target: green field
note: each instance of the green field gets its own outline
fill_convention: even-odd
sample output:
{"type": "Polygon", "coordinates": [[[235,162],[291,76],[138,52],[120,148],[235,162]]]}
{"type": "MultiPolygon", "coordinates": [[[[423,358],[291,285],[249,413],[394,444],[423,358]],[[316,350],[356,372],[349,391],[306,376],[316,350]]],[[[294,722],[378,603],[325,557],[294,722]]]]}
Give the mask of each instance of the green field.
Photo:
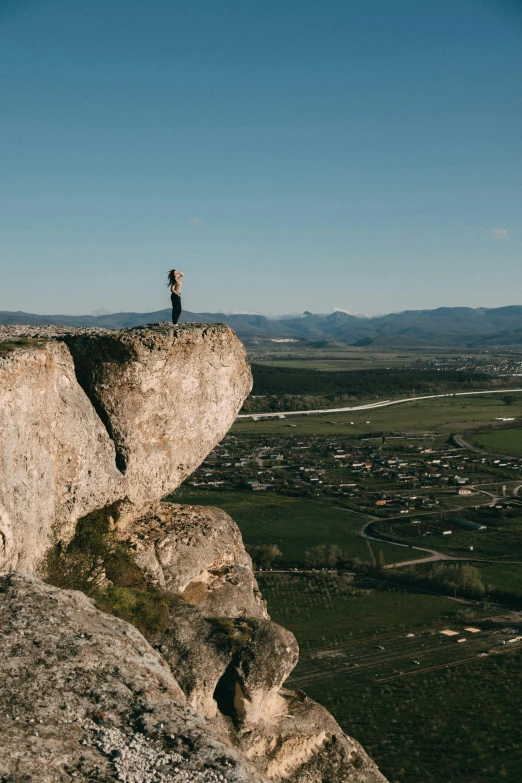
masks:
{"type": "Polygon", "coordinates": [[[514,564],[504,563],[496,564],[476,564],[482,580],[488,592],[495,590],[511,593],[515,595],[522,596],[522,564],[514,564]]]}
{"type": "Polygon", "coordinates": [[[494,452],[518,456],[522,456],[522,429],[509,429],[507,430],[500,430],[493,432],[477,434],[471,437],[471,442],[480,447],[494,452]]]}
{"type": "Polygon", "coordinates": [[[350,582],[339,576],[320,572],[315,575],[307,574],[259,574],[259,582],[273,620],[290,629],[296,634],[302,650],[308,650],[343,643],[349,640],[363,639],[397,631],[410,632],[436,622],[451,622],[462,612],[462,605],[441,597],[403,592],[390,585],[382,590],[371,589],[374,581],[366,579],[350,582]]]}
{"type": "Polygon", "coordinates": [[[329,371],[351,371],[375,369],[399,368],[412,362],[416,359],[405,355],[381,354],[364,355],[360,350],[356,352],[326,352],[321,356],[304,356],[288,359],[277,356],[267,359],[252,357],[253,362],[267,366],[288,367],[329,371]]]}
{"type": "Polygon", "coordinates": [[[498,394],[458,397],[447,397],[415,402],[398,404],[379,409],[310,415],[290,416],[286,419],[268,419],[255,422],[250,419],[237,420],[232,429],[233,434],[303,434],[332,435],[342,433],[348,433],[355,436],[367,433],[378,432],[392,433],[397,431],[415,435],[421,435],[429,432],[446,433],[466,431],[493,424],[495,417],[510,415],[520,416],[522,412],[522,393],[517,393],[517,397],[521,401],[507,407],[498,394]]]}
{"type": "MultiPolygon", "coordinates": [[[[433,532],[429,535],[422,535],[428,526],[423,519],[420,525],[413,526],[408,520],[393,522],[381,521],[374,523],[368,533],[378,535],[391,535],[401,541],[435,549],[456,557],[501,560],[522,561],[522,516],[517,516],[511,519],[503,519],[497,527],[485,522],[486,530],[467,530],[459,527],[448,520],[434,524],[439,529],[452,529],[452,534],[446,536],[433,532]],[[473,550],[468,549],[472,546],[473,550]]],[[[466,511],[454,513],[466,519],[466,511]]]]}
{"type": "Polygon", "coordinates": [[[391,783],[497,783],[504,780],[514,783],[519,780],[522,767],[522,700],[519,694],[519,684],[522,673],[522,652],[514,651],[500,657],[479,659],[460,666],[419,673],[383,684],[368,683],[364,686],[356,681],[343,692],[338,686],[327,688],[324,683],[307,688],[312,697],[316,696],[338,719],[346,732],[358,738],[391,783]]]}
{"type": "MultiPolygon", "coordinates": [[[[427,347],[409,350],[380,350],[367,347],[346,346],[315,348],[305,348],[291,344],[282,344],[278,349],[275,344],[269,348],[262,350],[251,347],[248,352],[251,362],[273,366],[306,368],[333,371],[341,370],[346,371],[364,369],[384,369],[415,365],[420,360],[434,358],[440,355],[440,349],[427,347]]],[[[460,358],[462,354],[449,348],[444,348],[444,355],[448,357],[460,358]]],[[[481,356],[479,351],[476,355],[473,351],[469,355],[481,356]]]]}
{"type": "MultiPolygon", "coordinates": [[[[180,488],[168,498],[175,502],[199,505],[216,505],[229,513],[239,526],[246,546],[275,543],[283,553],[284,562],[302,563],[307,549],[324,544],[338,544],[349,558],[358,557],[363,560],[370,560],[367,541],[357,536],[361,526],[367,521],[367,517],[336,507],[330,503],[262,493],[243,492],[197,491],[190,488],[180,488]]],[[[411,559],[411,550],[393,545],[372,543],[375,555],[382,550],[387,563],[411,559]]]]}
{"type": "Polygon", "coordinates": [[[507,625],[520,634],[521,616],[513,614],[494,622],[483,619],[485,611],[432,596],[358,589],[358,583],[342,585],[342,579],[320,574],[316,576],[267,574],[259,580],[273,619],[294,631],[301,646],[301,659],[287,685],[301,688],[335,714],[343,729],[362,743],[391,783],[496,783],[500,780],[516,781],[522,765],[522,698],[518,685],[522,672],[522,650],[499,646],[501,640],[509,637],[501,630],[507,625]],[[464,645],[439,634],[447,626],[468,639],[464,645]],[[464,631],[470,624],[481,628],[479,635],[464,631]],[[492,650],[493,654],[485,658],[475,657],[492,650]]]}
{"type": "Polygon", "coordinates": [[[252,348],[248,351],[249,359],[253,362],[272,366],[293,367],[334,371],[341,370],[347,371],[361,369],[398,367],[414,364],[421,356],[420,352],[397,351],[381,351],[352,346],[333,348],[325,347],[320,350],[300,348],[290,344],[278,349],[273,347],[267,350],[257,350],[252,348]]]}

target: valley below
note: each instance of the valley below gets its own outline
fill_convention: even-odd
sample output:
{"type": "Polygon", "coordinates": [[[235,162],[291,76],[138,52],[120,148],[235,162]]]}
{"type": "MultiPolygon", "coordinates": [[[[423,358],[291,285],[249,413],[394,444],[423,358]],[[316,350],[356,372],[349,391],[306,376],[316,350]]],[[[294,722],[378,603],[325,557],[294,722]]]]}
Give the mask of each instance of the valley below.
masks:
{"type": "MultiPolygon", "coordinates": [[[[456,783],[464,778],[479,783],[515,780],[522,765],[521,700],[517,697],[522,657],[522,393],[448,396],[359,411],[264,417],[270,399],[288,403],[289,396],[271,389],[267,396],[255,399],[256,414],[239,417],[229,434],[188,481],[172,496],[180,502],[211,503],[226,509],[237,522],[257,566],[256,576],[273,619],[294,631],[300,646],[301,657],[288,685],[305,690],[328,706],[345,731],[358,736],[391,783],[456,783]]],[[[346,361],[333,362],[317,350],[315,355],[262,359],[275,375],[259,374],[260,383],[285,383],[285,373],[277,376],[277,368],[299,368],[304,383],[326,383],[342,364],[345,384],[371,361],[387,362],[383,355],[360,357],[348,371],[346,361]]],[[[518,357],[488,356],[487,382],[517,386],[518,357]],[[512,375],[500,373],[508,362],[512,375]]],[[[473,372],[485,370],[483,359],[468,361],[462,385],[473,372]]],[[[392,365],[396,374],[406,364],[434,360],[411,355],[392,365]]],[[[353,394],[360,381],[354,377],[351,405],[370,402],[353,394]]],[[[444,386],[444,370],[438,370],[438,383],[444,386]]],[[[441,356],[440,363],[451,367],[450,357],[441,356]]],[[[331,406],[339,402],[317,396],[331,406]]]]}

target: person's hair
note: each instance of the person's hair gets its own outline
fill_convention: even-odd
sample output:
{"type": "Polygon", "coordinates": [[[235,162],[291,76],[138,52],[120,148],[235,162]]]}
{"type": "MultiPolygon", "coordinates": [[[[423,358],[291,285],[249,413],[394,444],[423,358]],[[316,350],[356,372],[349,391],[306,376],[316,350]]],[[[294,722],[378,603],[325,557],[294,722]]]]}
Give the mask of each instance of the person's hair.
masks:
{"type": "Polygon", "coordinates": [[[176,271],[177,270],[173,269],[168,272],[168,281],[167,286],[171,286],[176,284],[177,280],[175,274],[176,271]]]}

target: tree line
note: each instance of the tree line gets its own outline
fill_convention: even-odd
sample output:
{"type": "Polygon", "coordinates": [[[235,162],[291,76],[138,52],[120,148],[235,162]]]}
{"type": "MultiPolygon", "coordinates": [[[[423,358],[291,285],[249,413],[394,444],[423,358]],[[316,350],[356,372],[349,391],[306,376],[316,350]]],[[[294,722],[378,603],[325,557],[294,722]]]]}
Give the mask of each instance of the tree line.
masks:
{"type": "MultiPolygon", "coordinates": [[[[244,408],[247,412],[256,411],[256,397],[273,397],[276,407],[278,399],[285,398],[288,409],[292,409],[292,398],[297,398],[305,409],[313,405],[317,397],[326,399],[331,402],[336,402],[377,397],[385,398],[403,395],[419,395],[432,394],[463,390],[470,390],[493,386],[499,381],[484,373],[475,373],[464,371],[447,371],[404,369],[381,369],[332,372],[299,368],[274,367],[265,365],[252,364],[253,391],[244,408]]],[[[258,402],[266,407],[268,401],[262,400],[258,402]]]]}

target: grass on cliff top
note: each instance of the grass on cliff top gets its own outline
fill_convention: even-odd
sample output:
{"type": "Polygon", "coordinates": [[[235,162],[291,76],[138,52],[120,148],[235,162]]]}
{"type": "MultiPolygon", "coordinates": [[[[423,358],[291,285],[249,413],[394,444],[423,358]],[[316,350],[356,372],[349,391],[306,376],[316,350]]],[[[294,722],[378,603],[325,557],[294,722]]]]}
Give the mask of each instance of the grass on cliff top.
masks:
{"type": "Polygon", "coordinates": [[[164,633],[169,624],[169,607],[178,601],[183,600],[180,596],[169,594],[157,588],[149,586],[145,589],[141,588],[119,587],[115,586],[102,590],[97,590],[93,595],[96,607],[102,611],[115,616],[135,626],[149,641],[153,641],[156,636],[164,633]]]}
{"type": "Polygon", "coordinates": [[[18,338],[20,339],[0,341],[0,357],[5,356],[15,351],[15,350],[32,348],[41,346],[46,340],[43,338],[18,338]]]}

